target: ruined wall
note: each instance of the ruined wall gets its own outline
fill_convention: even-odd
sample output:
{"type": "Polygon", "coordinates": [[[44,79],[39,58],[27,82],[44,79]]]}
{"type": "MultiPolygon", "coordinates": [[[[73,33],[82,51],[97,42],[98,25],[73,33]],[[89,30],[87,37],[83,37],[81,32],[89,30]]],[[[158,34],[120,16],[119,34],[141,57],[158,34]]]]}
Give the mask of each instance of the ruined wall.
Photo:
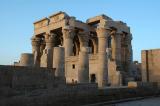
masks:
{"type": "Polygon", "coordinates": [[[142,55],[141,53],[142,57],[142,81],[145,82],[160,82],[160,64],[159,66],[160,60],[160,49],[155,49],[153,50],[146,50],[142,51],[142,55]]]}
{"type": "Polygon", "coordinates": [[[65,70],[66,82],[68,83],[77,82],[78,80],[78,57],[76,56],[68,56],[70,57],[66,58],[65,65],[65,70]]]}
{"type": "Polygon", "coordinates": [[[8,98],[0,99],[0,106],[43,106],[72,106],[74,103],[74,106],[86,105],[90,104],[103,103],[109,101],[107,102],[111,102],[115,100],[134,100],[136,97],[153,96],[157,95],[158,97],[159,92],[157,92],[158,90],[154,87],[148,86],[150,87],[140,88],[129,88],[125,87],[117,88],[110,88],[102,89],[98,90],[96,84],[80,84],[76,85],[67,85],[66,87],[62,88],[62,87],[57,89],[37,90],[33,92],[26,92],[30,94],[27,95],[25,93],[24,95],[12,96],[8,98]]]}
{"type": "MultiPolygon", "coordinates": [[[[66,59],[66,64],[65,68],[66,66],[65,74],[67,83],[72,83],[72,81],[77,82],[78,80],[78,66],[79,68],[78,60],[79,62],[78,58],[79,60],[78,56],[71,56],[66,59]]],[[[95,78],[95,82],[97,82],[97,78],[98,74],[97,76],[98,72],[97,63],[97,57],[98,59],[97,55],[89,55],[89,82],[91,82],[91,75],[94,74],[95,74],[96,80],[95,78]]]]}
{"type": "Polygon", "coordinates": [[[110,61],[110,59],[108,62],[109,66],[108,64],[108,68],[109,72],[108,70],[108,75],[109,79],[108,77],[108,83],[112,86],[118,86],[122,85],[122,76],[120,72],[121,71],[117,71],[117,67],[115,62],[114,61],[110,61]]]}
{"type": "Polygon", "coordinates": [[[41,68],[28,67],[12,66],[0,66],[0,87],[4,87],[2,86],[9,87],[19,89],[23,89],[23,88],[27,89],[27,88],[31,89],[38,88],[46,88],[54,86],[54,84],[58,83],[60,83],[56,81],[58,81],[55,76],[54,73],[53,69],[41,68]]]}
{"type": "MultiPolygon", "coordinates": [[[[98,66],[97,68],[98,60],[97,62],[98,57],[99,56],[95,55],[90,54],[89,57],[89,80],[91,83],[92,78],[91,78],[94,74],[95,76],[95,82],[98,83],[97,79],[98,75],[98,66]]],[[[93,80],[93,82],[94,82],[94,81],[93,80]]]]}

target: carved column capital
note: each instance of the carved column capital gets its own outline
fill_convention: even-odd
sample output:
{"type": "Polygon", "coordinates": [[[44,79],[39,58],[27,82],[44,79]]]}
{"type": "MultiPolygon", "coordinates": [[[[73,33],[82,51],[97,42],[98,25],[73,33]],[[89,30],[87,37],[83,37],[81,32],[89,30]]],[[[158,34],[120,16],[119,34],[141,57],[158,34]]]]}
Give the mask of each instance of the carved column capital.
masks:
{"type": "Polygon", "coordinates": [[[114,31],[110,33],[111,38],[115,38],[115,39],[120,37],[123,36],[122,33],[115,31],[114,31]]]}
{"type": "Polygon", "coordinates": [[[108,37],[111,31],[110,29],[102,28],[103,27],[98,27],[96,30],[98,38],[99,37],[108,37]]]}
{"type": "Polygon", "coordinates": [[[35,36],[31,38],[32,43],[31,41],[32,45],[33,46],[40,46],[40,41],[41,39],[37,37],[36,38],[35,36]]]}
{"type": "Polygon", "coordinates": [[[52,48],[54,45],[54,35],[52,34],[45,34],[45,38],[46,48],[48,48],[52,49],[52,48]]]}
{"type": "Polygon", "coordinates": [[[83,46],[88,46],[89,38],[88,34],[90,33],[84,32],[79,32],[78,35],[80,42],[82,45],[83,46]]]}
{"type": "Polygon", "coordinates": [[[48,43],[53,43],[54,38],[53,34],[45,34],[45,42],[48,43]]]}
{"type": "Polygon", "coordinates": [[[66,27],[62,29],[63,37],[65,39],[69,39],[69,38],[73,39],[75,34],[75,32],[74,28],[72,28],[68,26],[69,27],[66,27]]]}

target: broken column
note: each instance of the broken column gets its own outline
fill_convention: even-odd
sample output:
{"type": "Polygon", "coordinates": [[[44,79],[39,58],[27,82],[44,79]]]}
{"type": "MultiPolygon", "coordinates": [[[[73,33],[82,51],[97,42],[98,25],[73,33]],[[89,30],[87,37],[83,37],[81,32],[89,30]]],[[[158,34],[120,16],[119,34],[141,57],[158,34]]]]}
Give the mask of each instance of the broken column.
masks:
{"type": "Polygon", "coordinates": [[[107,40],[109,39],[107,39],[109,35],[109,29],[104,28],[102,27],[98,27],[96,31],[97,32],[98,40],[98,69],[97,67],[98,71],[98,76],[97,81],[98,79],[98,85],[99,87],[103,87],[107,85],[108,77],[108,62],[106,50],[107,46],[107,40]]]}
{"type": "Polygon", "coordinates": [[[29,53],[22,53],[21,56],[19,66],[33,66],[34,57],[33,54],[29,53]]]}
{"type": "Polygon", "coordinates": [[[64,48],[62,47],[54,47],[54,51],[53,62],[53,68],[57,69],[55,71],[55,76],[61,77],[65,77],[64,68],[64,62],[65,64],[64,57],[64,48]]]}

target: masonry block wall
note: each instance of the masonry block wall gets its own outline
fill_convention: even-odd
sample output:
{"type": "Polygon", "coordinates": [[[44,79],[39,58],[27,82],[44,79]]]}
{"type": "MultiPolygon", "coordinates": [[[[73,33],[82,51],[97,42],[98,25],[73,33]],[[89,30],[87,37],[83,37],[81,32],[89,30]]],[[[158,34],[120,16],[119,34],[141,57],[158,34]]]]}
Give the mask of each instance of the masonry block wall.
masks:
{"type": "Polygon", "coordinates": [[[143,50],[141,56],[142,54],[142,60],[141,58],[142,62],[142,81],[145,82],[160,82],[160,64],[159,66],[160,60],[160,49],[155,49],[151,50],[143,50]]]}
{"type": "Polygon", "coordinates": [[[31,88],[32,89],[37,88],[35,89],[40,88],[44,88],[53,87],[56,82],[56,80],[53,69],[41,68],[28,67],[12,66],[0,66],[0,86],[2,87],[4,86],[12,88],[21,89],[26,88],[24,89],[31,88]]]}

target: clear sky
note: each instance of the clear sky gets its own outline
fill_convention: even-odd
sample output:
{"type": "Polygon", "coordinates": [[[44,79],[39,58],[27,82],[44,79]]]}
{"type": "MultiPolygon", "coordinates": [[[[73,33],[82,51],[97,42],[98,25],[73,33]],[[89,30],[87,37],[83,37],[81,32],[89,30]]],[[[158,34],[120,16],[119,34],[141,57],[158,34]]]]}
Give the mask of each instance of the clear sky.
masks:
{"type": "Polygon", "coordinates": [[[131,31],[133,35],[133,39],[132,41],[134,60],[141,60],[141,50],[145,49],[149,49],[160,48],[160,0],[0,0],[0,57],[0,64],[11,64],[15,61],[18,61],[21,53],[31,52],[31,43],[30,39],[33,34],[33,22],[42,18],[50,15],[58,11],[64,11],[71,16],[75,16],[78,20],[86,21],[87,18],[95,16],[101,14],[105,14],[115,20],[121,20],[128,24],[131,28],[131,31]]]}

